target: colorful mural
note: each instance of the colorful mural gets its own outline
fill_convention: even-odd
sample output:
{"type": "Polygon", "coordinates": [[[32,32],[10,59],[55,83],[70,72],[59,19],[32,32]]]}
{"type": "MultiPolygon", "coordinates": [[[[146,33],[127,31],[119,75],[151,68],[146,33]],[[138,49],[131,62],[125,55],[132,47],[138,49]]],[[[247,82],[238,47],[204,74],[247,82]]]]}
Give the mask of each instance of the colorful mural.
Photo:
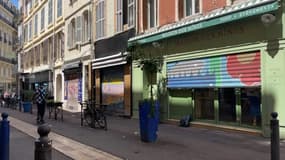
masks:
{"type": "Polygon", "coordinates": [[[172,62],[167,64],[167,69],[168,85],[167,83],[168,88],[182,88],[189,87],[187,88],[216,87],[233,87],[256,86],[260,86],[260,55],[259,51],[254,53],[250,53],[238,54],[200,59],[190,60],[186,61],[172,62]]]}
{"type": "Polygon", "coordinates": [[[79,82],[78,81],[80,80],[76,79],[72,79],[74,80],[69,80],[68,83],[68,89],[67,96],[68,94],[68,99],[72,99],[77,100],[78,98],[78,86],[79,82]]]}
{"type": "Polygon", "coordinates": [[[124,97],[124,82],[120,81],[118,82],[106,82],[102,83],[102,100],[104,104],[119,104],[123,103],[124,97]]]}

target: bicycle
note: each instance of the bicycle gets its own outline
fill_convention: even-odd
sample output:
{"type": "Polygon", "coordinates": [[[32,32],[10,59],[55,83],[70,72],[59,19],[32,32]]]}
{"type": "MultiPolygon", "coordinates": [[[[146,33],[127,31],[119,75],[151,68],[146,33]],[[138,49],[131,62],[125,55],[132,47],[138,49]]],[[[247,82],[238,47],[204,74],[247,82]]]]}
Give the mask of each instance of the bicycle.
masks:
{"type": "Polygon", "coordinates": [[[91,128],[95,128],[98,127],[107,130],[107,122],[105,114],[104,115],[105,107],[108,105],[99,104],[94,101],[89,101],[81,103],[80,102],[81,106],[81,126],[83,126],[83,121],[85,121],[89,127],[90,126],[91,128]],[[100,107],[95,107],[98,106],[100,107]]]}

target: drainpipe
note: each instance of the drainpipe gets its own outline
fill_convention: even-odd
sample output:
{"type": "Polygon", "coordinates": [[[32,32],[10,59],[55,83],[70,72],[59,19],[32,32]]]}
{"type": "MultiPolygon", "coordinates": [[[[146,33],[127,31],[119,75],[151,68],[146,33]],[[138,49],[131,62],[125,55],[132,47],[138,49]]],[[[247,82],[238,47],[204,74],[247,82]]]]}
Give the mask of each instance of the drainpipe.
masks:
{"type": "MultiPolygon", "coordinates": [[[[93,11],[94,5],[94,0],[90,0],[89,9],[90,7],[89,11],[90,9],[90,14],[88,14],[88,19],[90,23],[89,27],[90,37],[90,52],[91,56],[90,54],[89,71],[88,69],[89,75],[88,73],[89,77],[88,76],[89,85],[90,85],[88,89],[88,99],[92,99],[93,98],[92,95],[93,86],[92,83],[92,78],[93,74],[92,69],[92,60],[95,56],[93,52],[94,51],[94,47],[93,30],[93,22],[92,18],[94,11],[93,13],[94,9],[93,11]]],[[[84,84],[83,82],[82,84],[84,84]]]]}

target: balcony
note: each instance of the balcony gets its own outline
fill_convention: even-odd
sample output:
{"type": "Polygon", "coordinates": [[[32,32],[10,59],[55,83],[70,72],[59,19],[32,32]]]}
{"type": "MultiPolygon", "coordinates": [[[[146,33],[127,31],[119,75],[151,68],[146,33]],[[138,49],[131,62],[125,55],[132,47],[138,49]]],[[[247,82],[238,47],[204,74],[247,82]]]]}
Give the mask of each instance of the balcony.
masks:
{"type": "MultiPolygon", "coordinates": [[[[11,22],[4,17],[0,14],[0,20],[1,20],[12,27],[12,28],[17,29],[17,25],[16,24],[11,22]]],[[[0,1],[1,1],[2,0],[0,0],[0,1]]]]}
{"type": "Polygon", "coordinates": [[[2,0],[0,0],[0,5],[2,6],[12,14],[15,15],[16,13],[16,7],[12,5],[10,6],[8,6],[8,4],[2,0]]]}
{"type": "Polygon", "coordinates": [[[13,64],[16,64],[16,59],[14,58],[8,58],[1,56],[0,57],[0,61],[2,61],[13,64]]]}

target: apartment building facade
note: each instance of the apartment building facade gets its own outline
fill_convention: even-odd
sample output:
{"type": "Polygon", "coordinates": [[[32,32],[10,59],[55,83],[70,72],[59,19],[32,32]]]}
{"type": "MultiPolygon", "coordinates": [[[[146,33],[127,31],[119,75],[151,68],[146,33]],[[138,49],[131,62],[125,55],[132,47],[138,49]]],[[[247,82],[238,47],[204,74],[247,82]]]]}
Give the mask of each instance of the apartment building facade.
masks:
{"type": "Polygon", "coordinates": [[[64,19],[63,0],[24,0],[20,2],[21,6],[23,20],[21,25],[22,35],[21,35],[23,43],[21,52],[19,53],[20,69],[21,75],[20,79],[23,84],[21,89],[33,89],[38,86],[41,85],[46,87],[48,91],[49,96],[55,96],[56,100],[60,100],[61,93],[57,93],[54,88],[55,84],[55,77],[54,75],[55,71],[63,65],[64,51],[64,26],[65,22],[64,19]]]}
{"type": "Polygon", "coordinates": [[[94,21],[94,50],[95,48],[94,57],[92,60],[92,98],[98,102],[104,104],[108,104],[107,110],[115,114],[126,116],[131,116],[132,113],[131,108],[131,65],[127,62],[126,58],[128,54],[127,49],[127,43],[128,39],[134,36],[136,31],[136,0],[116,0],[112,1],[108,0],[96,0],[94,7],[94,21]]]}
{"type": "MultiPolygon", "coordinates": [[[[284,19],[282,1],[270,0],[147,0],[142,0],[137,4],[138,12],[138,25],[139,35],[130,39],[128,44],[135,52],[137,48],[143,48],[146,53],[150,53],[154,56],[162,56],[163,62],[161,73],[157,73],[157,80],[155,92],[161,105],[161,121],[178,120],[186,115],[192,115],[194,124],[237,130],[244,130],[269,136],[270,132],[269,122],[271,118],[270,113],[274,111],[278,112],[281,125],[285,123],[283,90],[285,85],[279,82],[284,81],[284,56],[283,51],[284,43],[284,19]]],[[[133,94],[132,104],[134,113],[136,117],[138,103],[140,99],[148,98],[148,81],[144,72],[133,62],[132,67],[132,91],[140,94],[133,94]]],[[[281,137],[285,137],[285,131],[281,128],[281,137]]]]}
{"type": "Polygon", "coordinates": [[[0,93],[1,95],[6,93],[7,94],[15,93],[16,91],[16,74],[17,70],[16,69],[16,57],[15,42],[17,34],[17,30],[15,22],[15,18],[17,14],[17,11],[15,6],[8,0],[0,0],[0,93]]]}
{"type": "Polygon", "coordinates": [[[93,20],[92,14],[94,1],[92,0],[72,0],[68,1],[64,1],[64,9],[66,13],[65,20],[65,24],[64,29],[66,34],[65,38],[65,42],[64,57],[64,63],[63,67],[58,69],[58,72],[56,72],[56,83],[57,90],[63,94],[64,109],[74,112],[80,111],[80,104],[77,102],[84,101],[90,99],[89,85],[90,79],[90,67],[91,56],[93,55],[94,49],[92,41],[93,41],[92,31],[91,28],[93,20]],[[61,88],[60,84],[63,84],[61,88]]]}

